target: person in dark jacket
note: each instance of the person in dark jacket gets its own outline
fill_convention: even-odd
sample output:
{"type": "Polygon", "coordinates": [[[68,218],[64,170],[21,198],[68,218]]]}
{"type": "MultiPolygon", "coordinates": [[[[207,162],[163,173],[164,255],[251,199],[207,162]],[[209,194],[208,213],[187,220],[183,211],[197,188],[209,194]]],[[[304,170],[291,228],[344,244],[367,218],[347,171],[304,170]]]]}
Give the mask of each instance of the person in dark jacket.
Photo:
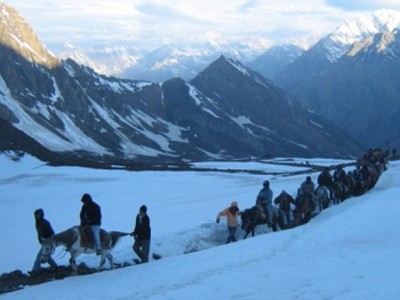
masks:
{"type": "Polygon", "coordinates": [[[270,227],[272,226],[273,212],[272,199],[273,201],[273,192],[270,188],[270,184],[268,180],[263,181],[263,187],[258,194],[256,200],[256,205],[261,205],[262,208],[264,213],[267,218],[268,226],[270,227]]]}
{"type": "Polygon", "coordinates": [[[333,197],[333,178],[329,171],[329,168],[325,167],[318,177],[318,183],[320,186],[324,186],[328,188],[329,194],[329,198],[332,199],[333,197]]]}
{"type": "MultiPolygon", "coordinates": [[[[44,240],[53,236],[54,235],[54,231],[49,221],[44,218],[44,213],[43,209],[38,209],[34,212],[36,231],[37,229],[38,240],[41,245],[44,240]]],[[[31,274],[33,275],[39,272],[41,268],[41,263],[46,262],[50,265],[52,269],[56,269],[57,265],[54,261],[51,256],[51,249],[49,249],[48,253],[44,253],[42,246],[38,253],[32,269],[31,274]]]]}
{"type": "Polygon", "coordinates": [[[320,174],[318,177],[318,184],[324,186],[331,187],[332,185],[333,180],[332,176],[329,171],[329,168],[324,168],[324,169],[320,174]]]}
{"type": "Polygon", "coordinates": [[[135,228],[131,235],[135,240],[133,247],[134,252],[137,254],[140,259],[140,263],[145,263],[149,261],[150,244],[151,234],[150,219],[147,213],[147,207],[144,205],[142,205],[139,210],[139,214],[136,217],[135,228]]]}
{"type": "Polygon", "coordinates": [[[334,182],[338,182],[343,183],[343,180],[344,182],[346,176],[346,172],[344,171],[342,166],[340,165],[338,165],[333,174],[333,180],[334,182]]]}
{"type": "Polygon", "coordinates": [[[87,193],[82,196],[81,201],[84,203],[81,210],[80,214],[81,226],[90,226],[93,235],[94,245],[96,250],[96,254],[99,255],[101,254],[100,228],[102,215],[100,206],[92,200],[92,197],[87,193]]]}
{"type": "Polygon", "coordinates": [[[291,220],[291,204],[296,205],[295,199],[284,190],[283,189],[281,193],[279,196],[274,199],[274,203],[278,206],[281,214],[283,218],[283,226],[287,226],[290,224],[291,220]]]}

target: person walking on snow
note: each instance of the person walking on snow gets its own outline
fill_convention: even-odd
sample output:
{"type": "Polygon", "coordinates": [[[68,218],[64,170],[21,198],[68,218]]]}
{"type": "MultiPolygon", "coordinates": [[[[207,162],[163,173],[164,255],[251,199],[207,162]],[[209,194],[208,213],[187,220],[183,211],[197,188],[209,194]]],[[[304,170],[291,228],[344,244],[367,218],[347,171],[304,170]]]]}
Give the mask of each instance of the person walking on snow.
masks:
{"type": "Polygon", "coordinates": [[[94,246],[96,250],[96,254],[99,255],[101,254],[101,249],[100,230],[101,220],[102,216],[100,206],[92,200],[92,197],[87,193],[82,196],[81,201],[84,203],[81,210],[80,214],[81,226],[90,226],[92,233],[94,242],[94,246]]]}
{"type": "MultiPolygon", "coordinates": [[[[54,235],[54,231],[49,221],[44,218],[44,213],[43,209],[37,209],[34,213],[36,229],[37,230],[38,238],[39,243],[42,244],[44,240],[53,236],[54,235]]],[[[46,262],[50,265],[52,269],[56,269],[57,265],[54,261],[51,256],[51,249],[49,249],[49,253],[43,253],[43,249],[42,246],[38,253],[31,272],[29,272],[33,275],[39,272],[41,268],[42,261],[46,262]]]]}
{"type": "Polygon", "coordinates": [[[131,235],[135,240],[133,247],[134,252],[137,254],[140,259],[140,263],[147,263],[149,260],[150,244],[151,234],[150,219],[147,213],[147,207],[144,205],[142,205],[139,210],[139,213],[136,217],[135,228],[131,235]]]}
{"type": "Polygon", "coordinates": [[[237,218],[240,214],[239,208],[238,207],[238,203],[234,200],[229,207],[223,210],[217,215],[216,222],[219,223],[221,218],[221,217],[226,216],[227,218],[228,232],[228,237],[226,243],[227,244],[231,242],[236,242],[237,240],[235,235],[238,224],[238,222],[237,218]]]}

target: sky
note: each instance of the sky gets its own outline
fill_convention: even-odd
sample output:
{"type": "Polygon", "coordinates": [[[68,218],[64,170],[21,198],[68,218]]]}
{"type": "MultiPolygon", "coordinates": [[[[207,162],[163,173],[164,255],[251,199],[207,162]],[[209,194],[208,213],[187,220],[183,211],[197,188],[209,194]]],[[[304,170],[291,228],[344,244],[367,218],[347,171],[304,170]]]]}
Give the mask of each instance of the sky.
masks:
{"type": "MultiPolygon", "coordinates": [[[[252,206],[264,180],[269,179],[275,198],[283,188],[293,195],[307,175],[283,176],[286,171],[293,172],[293,167],[258,162],[232,163],[198,163],[199,167],[223,169],[227,168],[263,170],[276,173],[272,175],[253,175],[245,173],[197,172],[131,172],[120,170],[100,170],[72,167],[50,167],[35,159],[27,156],[17,163],[0,154],[0,215],[1,221],[0,274],[18,269],[26,273],[31,268],[39,247],[34,226],[33,211],[38,208],[43,208],[56,233],[78,224],[82,193],[89,192],[102,209],[102,229],[132,232],[134,220],[140,206],[146,204],[152,227],[151,252],[162,256],[162,260],[150,260],[150,263],[84,276],[78,276],[34,286],[0,296],[1,299],[86,299],[176,299],[282,299],[315,300],[319,299],[362,300],[398,299],[400,295],[398,280],[400,273],[400,230],[398,214],[400,210],[400,161],[392,162],[372,190],[362,196],[351,198],[339,205],[332,206],[316,216],[308,224],[284,231],[270,232],[262,225],[257,227],[256,236],[242,240],[244,233],[238,228],[238,242],[224,245],[227,236],[226,219],[222,218],[218,225],[215,220],[218,213],[233,201],[237,201],[241,210],[252,206]]],[[[131,262],[136,257],[132,250],[133,239],[125,236],[112,251],[115,263],[131,262]]],[[[67,264],[69,257],[60,246],[52,256],[59,265],[67,264]]],[[[96,255],[81,255],[77,261],[96,268],[99,259],[96,255]]],[[[308,159],[309,163],[328,166],[344,162],[326,159],[308,159]]],[[[318,174],[314,173],[310,175],[315,182],[318,174]]],[[[297,168],[304,171],[306,165],[297,168]]],[[[305,162],[299,157],[296,162],[305,162]]]]}
{"type": "Polygon", "coordinates": [[[400,10],[400,2],[396,0],[269,0],[173,0],[169,1],[159,0],[121,0],[117,1],[99,0],[38,0],[34,1],[18,0],[2,0],[5,4],[12,5],[26,19],[48,48],[55,50],[63,45],[66,41],[75,45],[84,46],[88,41],[101,43],[113,40],[132,42],[139,48],[153,49],[160,45],[172,43],[178,44],[196,41],[206,41],[245,42],[264,47],[310,36],[320,37],[333,31],[345,20],[356,20],[361,14],[380,9],[391,9],[400,10]]]}

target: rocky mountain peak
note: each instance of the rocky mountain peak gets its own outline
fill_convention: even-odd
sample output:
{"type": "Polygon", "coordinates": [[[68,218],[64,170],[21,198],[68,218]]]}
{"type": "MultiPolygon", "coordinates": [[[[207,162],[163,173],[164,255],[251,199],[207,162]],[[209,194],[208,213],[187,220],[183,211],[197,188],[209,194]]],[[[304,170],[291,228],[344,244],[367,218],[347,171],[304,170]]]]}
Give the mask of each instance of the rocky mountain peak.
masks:
{"type": "Polygon", "coordinates": [[[352,49],[348,52],[348,56],[354,57],[363,52],[366,53],[384,53],[390,49],[391,45],[396,41],[397,31],[389,32],[386,31],[369,37],[361,41],[354,44],[352,49]]]}
{"type": "Polygon", "coordinates": [[[344,21],[334,32],[327,36],[327,38],[323,41],[328,52],[328,58],[331,62],[335,62],[350,49],[353,44],[363,40],[375,34],[382,32],[391,32],[396,28],[400,26],[400,12],[389,10],[382,10],[384,9],[373,12],[372,14],[363,16],[355,21],[344,21]]]}
{"type": "Polygon", "coordinates": [[[53,67],[59,65],[60,63],[43,45],[26,21],[17,13],[15,9],[1,2],[0,3],[0,44],[9,48],[19,54],[27,60],[46,67],[53,67]]]}

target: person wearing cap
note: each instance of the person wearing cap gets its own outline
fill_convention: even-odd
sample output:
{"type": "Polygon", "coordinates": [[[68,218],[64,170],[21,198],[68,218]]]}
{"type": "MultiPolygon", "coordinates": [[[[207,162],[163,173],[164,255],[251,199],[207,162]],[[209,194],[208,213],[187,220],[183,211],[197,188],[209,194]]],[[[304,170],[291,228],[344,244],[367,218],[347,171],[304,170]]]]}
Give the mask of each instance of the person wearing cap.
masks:
{"type": "Polygon", "coordinates": [[[147,207],[144,205],[142,205],[139,210],[139,212],[136,217],[135,228],[131,235],[135,240],[133,247],[134,251],[140,259],[140,263],[147,263],[149,260],[150,244],[151,234],[150,219],[147,213],[147,207]]]}
{"type": "MultiPolygon", "coordinates": [[[[35,225],[38,237],[39,244],[42,244],[44,240],[53,236],[54,235],[54,231],[49,221],[44,218],[44,213],[43,209],[37,209],[34,213],[35,221],[35,225]]],[[[56,269],[57,265],[54,261],[51,256],[51,252],[46,255],[43,252],[42,246],[38,253],[31,272],[30,274],[34,275],[40,271],[42,262],[46,262],[50,265],[52,269],[56,269]]]]}
{"type": "Polygon", "coordinates": [[[240,211],[238,207],[238,203],[234,200],[229,207],[225,209],[218,213],[216,220],[217,224],[218,222],[219,224],[221,217],[226,216],[227,218],[228,234],[229,232],[228,237],[226,243],[227,244],[231,242],[236,242],[237,240],[235,235],[238,224],[238,222],[237,218],[240,214],[240,211]]]}
{"type": "Polygon", "coordinates": [[[270,188],[270,184],[268,180],[263,181],[263,187],[258,194],[256,200],[256,205],[261,205],[264,211],[264,213],[267,217],[268,226],[270,227],[272,226],[273,212],[272,199],[273,201],[273,193],[271,189],[270,188]]]}
{"type": "Polygon", "coordinates": [[[92,233],[94,242],[94,246],[96,250],[96,254],[99,255],[101,254],[100,228],[102,215],[100,206],[96,203],[95,203],[90,195],[86,193],[82,196],[81,200],[83,203],[80,214],[81,226],[90,226],[92,233]]]}

